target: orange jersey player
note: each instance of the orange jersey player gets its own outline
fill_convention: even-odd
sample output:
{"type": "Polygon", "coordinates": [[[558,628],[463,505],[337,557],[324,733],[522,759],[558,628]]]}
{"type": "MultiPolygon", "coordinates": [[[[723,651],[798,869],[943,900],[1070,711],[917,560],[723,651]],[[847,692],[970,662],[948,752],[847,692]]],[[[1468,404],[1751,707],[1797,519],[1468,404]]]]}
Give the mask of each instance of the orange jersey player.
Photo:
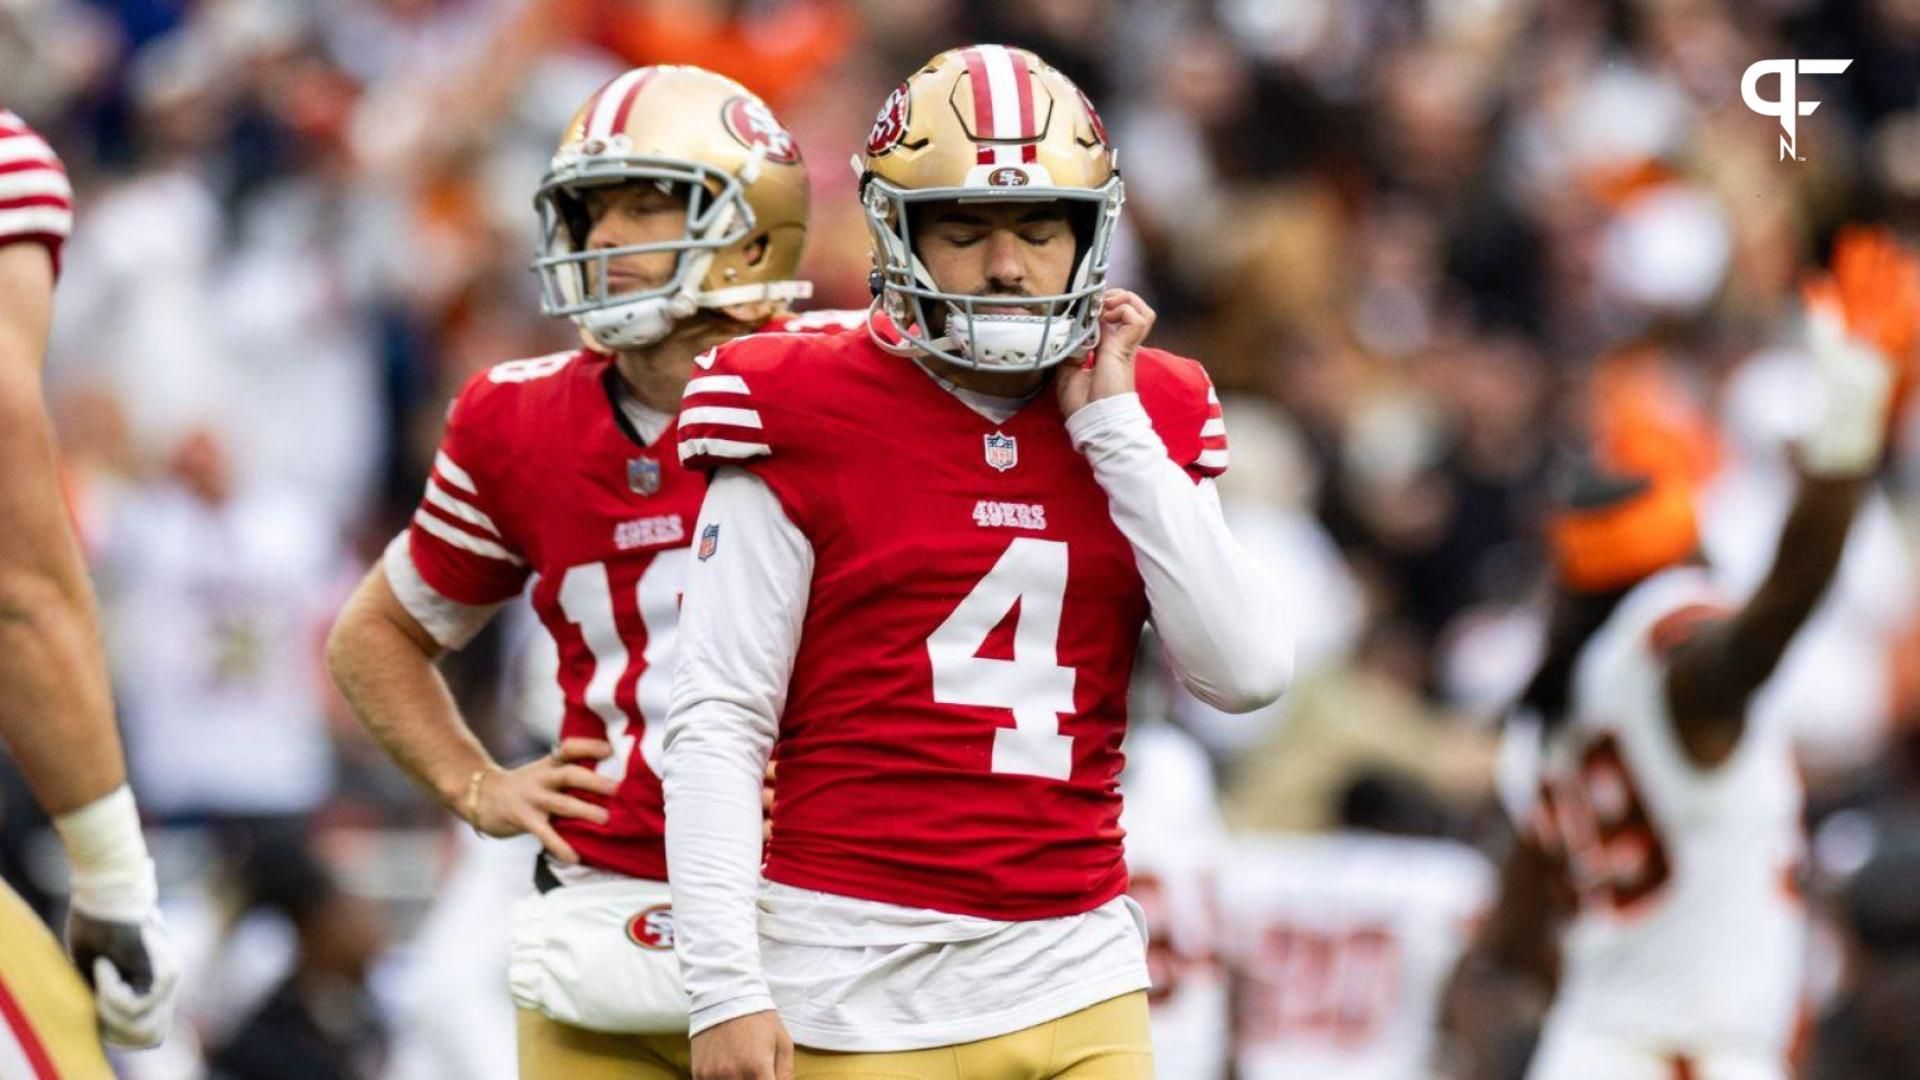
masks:
{"type": "Polygon", "coordinates": [[[1801,793],[1786,730],[1750,719],[1750,705],[1834,575],[1858,500],[1882,460],[1891,404],[1909,361],[1915,314],[1911,260],[1880,234],[1846,234],[1834,261],[1839,287],[1810,291],[1808,350],[1823,393],[1821,417],[1800,443],[1803,476],[1768,575],[1745,603],[1732,603],[1694,557],[1698,543],[1687,492],[1664,475],[1602,462],[1571,476],[1550,529],[1559,582],[1547,656],[1508,728],[1501,789],[1519,832],[1496,909],[1463,972],[1466,981],[1485,968],[1531,969],[1552,988],[1553,1003],[1529,1075],[1538,1080],[1786,1077],[1798,1009],[1807,920],[1793,882],[1801,848],[1801,793]],[[1859,287],[1861,270],[1892,289],[1859,287]]]}

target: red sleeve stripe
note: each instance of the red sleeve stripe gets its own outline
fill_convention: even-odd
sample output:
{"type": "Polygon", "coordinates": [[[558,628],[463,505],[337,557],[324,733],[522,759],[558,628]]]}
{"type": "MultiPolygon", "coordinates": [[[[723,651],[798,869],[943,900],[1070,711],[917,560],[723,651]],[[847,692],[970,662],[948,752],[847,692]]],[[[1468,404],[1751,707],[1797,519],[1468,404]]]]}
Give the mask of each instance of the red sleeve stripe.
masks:
{"type": "Polygon", "coordinates": [[[434,461],[434,470],[451,484],[471,494],[477,494],[477,489],[471,475],[458,465],[443,451],[437,451],[434,461]]]}
{"type": "Polygon", "coordinates": [[[435,478],[430,477],[427,484],[425,496],[428,503],[457,520],[476,527],[496,537],[500,536],[500,530],[486,513],[448,493],[435,478]]]}
{"type": "Polygon", "coordinates": [[[0,212],[8,212],[18,210],[49,209],[70,216],[71,206],[70,200],[66,196],[51,194],[39,194],[8,198],[0,197],[0,212]]]}
{"type": "Polygon", "coordinates": [[[714,437],[682,438],[679,444],[680,459],[685,464],[697,457],[707,457],[736,460],[746,460],[756,457],[771,455],[771,447],[765,443],[714,437]]]}
{"type": "Polygon", "coordinates": [[[1206,470],[1224,471],[1228,466],[1228,451],[1223,448],[1203,450],[1197,457],[1194,463],[1196,467],[1206,470]]]}
{"type": "Polygon", "coordinates": [[[771,449],[761,433],[764,427],[760,413],[739,399],[750,394],[748,384],[740,375],[700,375],[689,381],[683,396],[684,405],[678,419],[680,461],[691,466],[700,457],[737,461],[771,455],[771,449]],[[719,404],[705,404],[702,398],[719,404]]]}
{"type": "Polygon", "coordinates": [[[65,178],[64,166],[56,160],[48,160],[36,158],[24,159],[0,162],[0,175],[29,172],[48,173],[65,178]]]}
{"type": "Polygon", "coordinates": [[[1202,439],[1223,438],[1226,434],[1223,415],[1214,414],[1203,425],[1200,432],[1202,439]]]}
{"type": "Polygon", "coordinates": [[[1217,407],[1221,404],[1216,388],[1209,384],[1208,389],[1207,399],[1210,405],[1217,407]]]}
{"type": "Polygon", "coordinates": [[[715,406],[697,406],[684,409],[680,415],[680,424],[683,429],[699,425],[713,425],[746,428],[758,430],[764,428],[759,414],[755,409],[715,406]]]}
{"type": "Polygon", "coordinates": [[[515,566],[526,565],[523,560],[500,545],[471,535],[435,517],[422,509],[415,512],[413,523],[430,535],[456,548],[489,558],[503,561],[515,566]]]}
{"type": "Polygon", "coordinates": [[[47,241],[55,247],[72,232],[72,190],[57,156],[48,144],[10,113],[0,112],[0,243],[31,239],[47,241]]]}
{"type": "Polygon", "coordinates": [[[742,377],[733,375],[710,375],[695,377],[689,381],[683,393],[683,398],[706,393],[731,393],[744,395],[751,394],[748,385],[742,377]]]}

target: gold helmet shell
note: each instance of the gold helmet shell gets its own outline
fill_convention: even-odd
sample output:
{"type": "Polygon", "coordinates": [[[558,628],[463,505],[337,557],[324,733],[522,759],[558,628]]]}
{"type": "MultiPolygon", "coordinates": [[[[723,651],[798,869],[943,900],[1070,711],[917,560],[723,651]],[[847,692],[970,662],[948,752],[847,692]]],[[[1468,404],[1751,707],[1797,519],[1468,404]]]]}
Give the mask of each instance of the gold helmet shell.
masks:
{"type": "Polygon", "coordinates": [[[808,179],[798,144],[762,100],[736,81],[693,66],[662,65],[630,69],[595,92],[570,120],[534,200],[542,218],[542,249],[534,265],[542,283],[543,312],[574,319],[590,345],[602,348],[641,347],[665,336],[677,322],[704,308],[769,308],[810,294],[810,285],[792,279],[801,258],[808,219],[808,179]],[[686,191],[689,201],[685,234],[678,240],[594,251],[584,248],[591,222],[581,195],[590,187],[649,181],[686,191]],[[671,281],[653,289],[608,293],[606,266],[614,257],[669,250],[678,256],[671,281]]]}
{"type": "Polygon", "coordinates": [[[857,159],[879,290],[874,304],[890,317],[908,348],[969,367],[998,370],[1045,368],[1083,352],[1093,344],[1123,192],[1113,149],[1096,109],[1073,82],[1028,50],[983,44],[943,51],[891,92],[871,129],[865,154],[857,159]],[[914,204],[951,200],[1065,201],[1076,225],[1077,265],[1066,293],[1030,299],[1031,315],[984,314],[974,309],[980,298],[940,290],[915,254],[910,234],[914,204]]]}

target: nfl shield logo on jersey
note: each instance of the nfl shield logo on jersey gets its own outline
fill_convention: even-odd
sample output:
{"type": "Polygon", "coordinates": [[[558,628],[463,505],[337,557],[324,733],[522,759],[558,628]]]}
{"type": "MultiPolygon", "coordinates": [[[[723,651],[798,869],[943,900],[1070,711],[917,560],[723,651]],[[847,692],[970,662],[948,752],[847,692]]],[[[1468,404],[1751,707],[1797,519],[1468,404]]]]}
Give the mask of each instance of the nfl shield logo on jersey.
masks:
{"type": "Polygon", "coordinates": [[[697,559],[704,561],[711,557],[717,549],[719,527],[717,523],[708,524],[702,531],[697,548],[697,559]]]}
{"type": "Polygon", "coordinates": [[[660,462],[650,457],[641,457],[628,460],[627,466],[627,479],[630,489],[637,494],[649,496],[657,493],[661,486],[662,472],[660,462]]]}
{"type": "Polygon", "coordinates": [[[990,467],[1003,472],[1012,468],[1017,464],[1018,458],[1016,438],[1000,432],[995,432],[984,436],[984,445],[985,461],[990,467]]]}

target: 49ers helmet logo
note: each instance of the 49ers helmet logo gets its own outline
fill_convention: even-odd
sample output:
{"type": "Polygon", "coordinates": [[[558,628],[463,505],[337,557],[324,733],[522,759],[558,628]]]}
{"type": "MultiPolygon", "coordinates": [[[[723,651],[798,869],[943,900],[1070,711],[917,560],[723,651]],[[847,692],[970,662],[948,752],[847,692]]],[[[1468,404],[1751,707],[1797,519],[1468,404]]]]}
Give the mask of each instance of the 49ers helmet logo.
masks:
{"type": "Polygon", "coordinates": [[[903,82],[891,92],[885,101],[871,129],[866,152],[871,156],[877,156],[888,152],[904,138],[908,128],[910,100],[908,85],[903,82]]]}
{"type": "Polygon", "coordinates": [[[1016,187],[1025,186],[1030,183],[1030,177],[1026,170],[1015,166],[1006,166],[994,170],[988,175],[987,182],[990,186],[1001,187],[1016,187]]]}
{"type": "Polygon", "coordinates": [[[659,905],[644,910],[632,917],[626,925],[627,936],[634,944],[643,948],[659,950],[671,950],[674,946],[674,922],[670,905],[659,905]]]}
{"type": "Polygon", "coordinates": [[[730,134],[749,148],[758,145],[766,147],[766,160],[781,164],[794,164],[800,160],[800,153],[795,140],[764,103],[754,97],[736,96],[729,99],[723,107],[723,120],[730,134]]]}

